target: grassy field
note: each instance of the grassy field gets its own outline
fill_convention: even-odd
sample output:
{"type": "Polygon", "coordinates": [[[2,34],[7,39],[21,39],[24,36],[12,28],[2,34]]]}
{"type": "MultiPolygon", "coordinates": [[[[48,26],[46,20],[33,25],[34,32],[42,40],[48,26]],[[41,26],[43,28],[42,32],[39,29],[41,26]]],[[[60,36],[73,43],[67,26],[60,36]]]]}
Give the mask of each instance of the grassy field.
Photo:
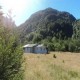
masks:
{"type": "Polygon", "coordinates": [[[78,53],[73,54],[75,53],[64,52],[66,53],[60,52],[52,52],[49,54],[26,54],[28,53],[24,54],[25,58],[25,80],[80,80],[80,54],[78,53]]]}

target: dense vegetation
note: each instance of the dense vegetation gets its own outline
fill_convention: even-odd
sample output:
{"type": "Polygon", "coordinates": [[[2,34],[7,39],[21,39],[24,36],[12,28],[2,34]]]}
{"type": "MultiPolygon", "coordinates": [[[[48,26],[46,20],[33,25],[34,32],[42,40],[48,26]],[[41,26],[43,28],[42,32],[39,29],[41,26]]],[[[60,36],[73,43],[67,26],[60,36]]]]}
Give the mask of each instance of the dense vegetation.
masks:
{"type": "Polygon", "coordinates": [[[71,14],[67,12],[63,12],[50,8],[46,8],[48,9],[42,10],[37,12],[32,15],[31,16],[26,22],[19,26],[18,30],[20,34],[20,39],[22,43],[22,44],[29,43],[42,43],[50,48],[49,49],[49,50],[56,51],[68,51],[75,52],[73,51],[79,52],[80,50],[80,43],[79,45],[80,38],[79,40],[80,36],[80,27],[79,29],[80,25],[80,21],[79,20],[75,20],[77,19],[71,14]]]}
{"type": "Polygon", "coordinates": [[[23,73],[22,66],[22,54],[23,56],[22,51],[20,44],[21,43],[18,43],[17,35],[15,34],[13,30],[15,29],[13,29],[14,27],[13,26],[15,25],[9,25],[14,23],[11,21],[9,24],[8,22],[9,26],[5,24],[5,21],[8,20],[11,18],[8,19],[7,17],[6,20],[5,20],[5,17],[3,17],[3,13],[1,11],[0,13],[0,80],[23,80],[23,76],[22,71],[23,73]]]}

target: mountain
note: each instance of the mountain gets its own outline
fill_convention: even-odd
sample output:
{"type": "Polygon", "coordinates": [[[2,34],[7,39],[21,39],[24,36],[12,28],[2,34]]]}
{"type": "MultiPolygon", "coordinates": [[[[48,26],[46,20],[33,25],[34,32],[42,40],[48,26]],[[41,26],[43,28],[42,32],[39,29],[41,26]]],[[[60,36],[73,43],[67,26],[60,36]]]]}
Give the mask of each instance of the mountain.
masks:
{"type": "Polygon", "coordinates": [[[29,19],[27,20],[22,24],[18,27],[18,30],[20,34],[20,38],[22,42],[28,41],[32,41],[36,42],[36,41],[38,42],[49,37],[51,38],[55,37],[59,39],[59,38],[62,39],[68,38],[72,37],[73,32],[73,28],[72,24],[76,19],[73,15],[67,12],[63,11],[59,11],[55,9],[49,8],[48,8],[44,10],[41,10],[31,15],[29,19]]]}
{"type": "Polygon", "coordinates": [[[80,19],[76,20],[73,24],[73,37],[78,40],[80,40],[80,19]]]}

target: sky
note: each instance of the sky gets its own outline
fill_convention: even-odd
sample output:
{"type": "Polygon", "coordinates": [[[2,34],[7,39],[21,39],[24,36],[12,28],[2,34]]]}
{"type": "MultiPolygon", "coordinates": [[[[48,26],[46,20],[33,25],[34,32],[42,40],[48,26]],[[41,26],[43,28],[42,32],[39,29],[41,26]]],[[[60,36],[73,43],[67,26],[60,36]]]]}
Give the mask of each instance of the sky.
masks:
{"type": "Polygon", "coordinates": [[[66,11],[70,13],[74,16],[77,18],[75,19],[80,19],[80,0],[0,0],[0,4],[2,7],[2,11],[6,14],[10,11],[13,13],[11,14],[13,19],[15,22],[17,26],[18,26],[23,23],[34,13],[40,10],[43,10],[50,7],[54,9],[56,9],[60,11],[66,11]]]}

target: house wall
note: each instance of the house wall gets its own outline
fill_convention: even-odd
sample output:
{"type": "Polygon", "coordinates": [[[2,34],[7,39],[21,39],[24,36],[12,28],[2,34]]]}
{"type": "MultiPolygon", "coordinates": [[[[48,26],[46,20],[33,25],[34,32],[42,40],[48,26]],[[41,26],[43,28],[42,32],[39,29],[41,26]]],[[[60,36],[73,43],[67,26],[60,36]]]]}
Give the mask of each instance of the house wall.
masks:
{"type": "Polygon", "coordinates": [[[32,48],[28,47],[27,46],[24,50],[25,53],[32,53],[32,48]]]}
{"type": "Polygon", "coordinates": [[[38,47],[34,46],[36,47],[26,47],[22,49],[24,49],[24,53],[47,53],[47,49],[43,46],[44,47],[38,47]]]}
{"type": "Polygon", "coordinates": [[[45,47],[35,47],[35,53],[47,53],[47,51],[45,47]]]}

